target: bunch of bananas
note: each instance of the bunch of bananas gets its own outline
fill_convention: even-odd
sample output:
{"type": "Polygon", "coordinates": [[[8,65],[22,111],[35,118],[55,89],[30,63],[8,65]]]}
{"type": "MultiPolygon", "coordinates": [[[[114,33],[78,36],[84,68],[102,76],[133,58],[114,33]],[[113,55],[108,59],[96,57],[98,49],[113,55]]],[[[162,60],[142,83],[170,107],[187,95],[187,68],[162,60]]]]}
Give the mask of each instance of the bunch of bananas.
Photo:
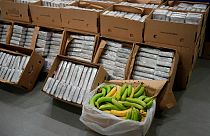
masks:
{"type": "Polygon", "coordinates": [[[103,111],[124,119],[128,119],[136,121],[143,121],[147,114],[146,110],[152,107],[154,98],[146,96],[145,89],[145,88],[141,82],[135,89],[131,84],[123,84],[122,86],[110,84],[107,84],[98,89],[97,93],[90,99],[89,104],[103,111]]]}

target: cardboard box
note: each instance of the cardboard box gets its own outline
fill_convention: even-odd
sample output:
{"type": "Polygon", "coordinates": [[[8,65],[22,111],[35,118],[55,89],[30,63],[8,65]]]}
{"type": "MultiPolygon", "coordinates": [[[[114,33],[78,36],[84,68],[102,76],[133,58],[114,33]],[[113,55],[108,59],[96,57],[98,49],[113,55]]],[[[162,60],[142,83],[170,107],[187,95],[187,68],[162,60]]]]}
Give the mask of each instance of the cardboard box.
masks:
{"type": "Polygon", "coordinates": [[[42,67],[44,63],[44,59],[39,55],[33,51],[33,50],[20,47],[10,45],[10,46],[4,44],[0,44],[0,50],[4,52],[6,52],[10,54],[21,54],[30,56],[30,58],[26,66],[26,67],[22,73],[18,82],[19,83],[14,83],[8,82],[4,80],[0,80],[0,82],[14,86],[25,90],[30,91],[32,90],[35,84],[42,67]]]}
{"type": "Polygon", "coordinates": [[[107,78],[107,74],[103,67],[97,64],[91,63],[90,63],[83,61],[68,57],[62,55],[58,55],[54,61],[54,62],[50,70],[49,69],[48,75],[42,89],[42,91],[48,95],[50,95],[52,98],[57,99],[72,105],[75,106],[80,107],[81,109],[82,105],[75,103],[63,100],[63,99],[56,98],[55,96],[48,94],[47,93],[43,91],[44,85],[45,85],[47,80],[49,77],[53,77],[53,76],[59,65],[62,60],[69,62],[71,62],[75,64],[83,65],[88,67],[97,68],[98,70],[92,85],[91,90],[95,89],[98,85],[104,82],[107,78]]]}
{"type": "Polygon", "coordinates": [[[135,65],[135,59],[140,47],[149,47],[159,49],[163,51],[170,51],[174,52],[174,56],[173,58],[172,65],[171,69],[169,73],[169,77],[167,81],[166,85],[162,91],[159,94],[157,98],[157,104],[158,108],[162,110],[169,109],[175,106],[176,104],[176,99],[173,93],[173,89],[174,81],[176,73],[179,60],[179,56],[177,51],[173,49],[170,49],[162,47],[158,47],[152,44],[146,45],[147,44],[142,44],[140,45],[135,45],[135,47],[132,54],[132,62],[130,63],[128,78],[126,79],[132,79],[132,75],[133,69],[135,65]]]}
{"type": "MultiPolygon", "coordinates": [[[[95,33],[99,33],[100,27],[99,28],[100,22],[99,24],[100,18],[100,12],[90,11],[75,9],[69,9],[61,8],[61,15],[62,23],[62,27],[67,28],[78,30],[95,33]]],[[[112,4],[96,2],[89,2],[79,1],[81,2],[76,2],[71,5],[73,6],[90,9],[92,8],[97,9],[101,9],[103,10],[111,6],[112,4]]]]}
{"type": "Polygon", "coordinates": [[[169,22],[165,21],[153,20],[152,17],[152,12],[146,20],[145,27],[144,39],[145,43],[150,42],[155,43],[166,44],[182,47],[189,47],[194,48],[199,40],[200,33],[202,28],[202,24],[203,20],[198,25],[179,23],[169,22]]]}
{"type": "Polygon", "coordinates": [[[205,34],[206,24],[209,12],[209,3],[205,2],[199,2],[183,1],[169,1],[171,0],[167,1],[161,5],[163,5],[173,7],[178,5],[179,3],[194,4],[204,4],[208,5],[207,10],[206,8],[205,12],[188,11],[184,10],[173,10],[176,11],[190,12],[195,13],[202,13],[203,15],[203,19],[201,31],[200,36],[200,44],[199,42],[200,46],[200,49],[199,56],[201,56],[204,43],[205,38],[205,34]]]}
{"type": "Polygon", "coordinates": [[[179,55],[179,61],[176,76],[174,84],[174,89],[178,90],[182,90],[186,89],[189,82],[191,73],[196,63],[198,58],[199,44],[197,43],[194,48],[188,47],[182,47],[171,45],[162,44],[147,42],[146,44],[150,45],[154,45],[155,47],[159,47],[172,49],[176,50],[179,55]]]}
{"type": "Polygon", "coordinates": [[[61,50],[64,43],[63,42],[65,41],[63,41],[65,33],[66,32],[62,29],[56,28],[52,28],[42,27],[36,26],[34,32],[34,36],[33,34],[34,40],[32,42],[32,49],[35,49],[36,45],[36,42],[38,37],[39,31],[54,32],[63,34],[62,35],[62,37],[61,40],[62,38],[61,42],[58,56],[61,52],[61,50]]]}
{"type": "MultiPolygon", "coordinates": [[[[143,40],[143,34],[144,26],[144,22],[136,21],[123,18],[116,17],[110,16],[105,15],[101,14],[100,23],[101,34],[103,37],[112,38],[129,42],[134,42],[141,43],[143,40]]],[[[121,11],[133,13],[137,13],[141,14],[142,13],[142,9],[137,8],[133,7],[129,7],[120,5],[115,5],[107,9],[109,11],[121,11]]],[[[151,9],[146,9],[143,11],[143,15],[148,15],[151,11],[151,9]]]]}
{"type": "Polygon", "coordinates": [[[32,19],[32,23],[39,26],[48,27],[58,28],[62,27],[61,19],[60,8],[50,7],[46,7],[42,6],[42,2],[41,1],[39,2],[35,5],[29,5],[30,10],[32,19]]]}
{"type": "Polygon", "coordinates": [[[16,21],[27,22],[31,22],[31,19],[29,9],[29,5],[35,5],[35,3],[33,4],[17,3],[14,2],[14,0],[2,0],[1,3],[2,13],[2,17],[5,19],[16,21]]]}
{"type": "Polygon", "coordinates": [[[129,69],[131,64],[132,58],[133,57],[132,54],[135,48],[134,47],[134,43],[132,43],[121,41],[118,40],[118,41],[111,39],[109,39],[101,37],[99,40],[98,48],[94,58],[93,63],[94,63],[98,64],[101,56],[102,56],[103,52],[105,47],[109,45],[105,44],[108,43],[105,41],[109,40],[107,41],[113,41],[117,42],[122,43],[123,46],[129,48],[131,48],[131,52],[129,57],[128,60],[125,70],[124,76],[125,75],[124,79],[128,79],[129,73],[129,69]]]}
{"type": "Polygon", "coordinates": [[[210,42],[205,42],[204,44],[203,53],[202,57],[206,59],[210,59],[210,42]]]}
{"type": "Polygon", "coordinates": [[[33,44],[37,41],[36,40],[37,36],[36,38],[35,26],[29,23],[20,23],[12,22],[12,25],[10,29],[9,28],[8,36],[7,40],[9,41],[7,42],[9,45],[12,37],[14,26],[15,25],[16,25],[28,28],[34,28],[34,31],[32,36],[30,49],[34,50],[33,44]]]}
{"type": "Polygon", "coordinates": [[[93,54],[91,62],[93,62],[94,57],[96,53],[98,46],[99,35],[97,34],[85,32],[82,32],[74,30],[69,29],[65,29],[64,34],[62,41],[61,49],[60,54],[61,55],[67,56],[67,50],[69,47],[69,43],[73,42],[72,41],[72,40],[69,36],[72,34],[77,34],[81,35],[79,34],[84,35],[95,36],[95,40],[96,38],[94,46],[93,54]]]}

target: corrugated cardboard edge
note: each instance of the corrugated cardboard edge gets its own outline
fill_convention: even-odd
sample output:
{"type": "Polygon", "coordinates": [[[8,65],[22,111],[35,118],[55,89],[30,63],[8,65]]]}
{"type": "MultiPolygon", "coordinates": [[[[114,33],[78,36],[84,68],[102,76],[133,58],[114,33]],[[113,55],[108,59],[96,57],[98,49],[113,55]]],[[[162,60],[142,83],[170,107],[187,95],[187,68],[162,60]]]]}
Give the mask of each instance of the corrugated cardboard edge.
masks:
{"type": "Polygon", "coordinates": [[[167,81],[165,80],[111,80],[107,82],[109,83],[113,83],[121,85],[125,83],[134,84],[132,85],[136,86],[140,83],[142,83],[140,82],[144,83],[145,89],[148,96],[152,96],[154,97],[158,96],[158,95],[161,91],[165,85],[167,81]]]}

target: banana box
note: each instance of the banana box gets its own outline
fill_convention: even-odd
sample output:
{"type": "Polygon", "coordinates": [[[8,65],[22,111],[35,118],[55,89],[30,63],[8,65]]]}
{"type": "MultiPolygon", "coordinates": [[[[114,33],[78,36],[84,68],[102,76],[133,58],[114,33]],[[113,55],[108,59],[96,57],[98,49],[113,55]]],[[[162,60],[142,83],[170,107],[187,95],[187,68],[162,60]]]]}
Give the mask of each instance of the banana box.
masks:
{"type": "Polygon", "coordinates": [[[0,53],[1,57],[0,62],[0,82],[11,86],[17,87],[24,90],[29,91],[31,91],[33,88],[44,63],[44,59],[39,55],[31,49],[24,48],[16,46],[4,44],[0,44],[0,53]]]}

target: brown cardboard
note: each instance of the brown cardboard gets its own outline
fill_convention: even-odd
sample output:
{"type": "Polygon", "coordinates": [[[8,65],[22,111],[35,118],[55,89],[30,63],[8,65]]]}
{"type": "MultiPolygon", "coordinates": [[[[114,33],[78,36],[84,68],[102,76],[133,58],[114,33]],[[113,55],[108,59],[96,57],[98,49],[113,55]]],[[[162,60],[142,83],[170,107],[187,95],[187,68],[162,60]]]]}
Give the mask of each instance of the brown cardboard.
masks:
{"type": "Polygon", "coordinates": [[[195,65],[198,58],[198,51],[199,44],[197,43],[194,48],[188,47],[181,47],[167,44],[161,44],[148,42],[145,44],[152,45],[153,45],[157,47],[161,47],[166,48],[173,49],[177,51],[179,55],[179,62],[177,70],[177,72],[174,85],[175,89],[178,90],[182,89],[182,90],[187,88],[188,82],[189,82],[191,73],[195,65]]]}
{"type": "Polygon", "coordinates": [[[159,94],[157,98],[157,100],[158,108],[162,110],[167,109],[169,109],[175,106],[176,104],[176,99],[174,95],[172,90],[176,73],[179,60],[179,56],[176,50],[172,49],[168,49],[163,47],[158,47],[152,44],[146,45],[147,44],[143,44],[139,45],[135,45],[135,48],[132,55],[133,60],[132,61],[130,65],[129,72],[129,74],[128,79],[132,79],[131,75],[135,64],[135,58],[141,46],[148,47],[156,48],[161,50],[172,51],[174,52],[174,56],[172,65],[171,70],[169,74],[169,77],[165,87],[164,88],[159,94]]]}
{"type": "MultiPolygon", "coordinates": [[[[107,78],[107,74],[103,67],[97,64],[87,62],[72,58],[61,55],[58,55],[54,61],[53,66],[52,64],[50,71],[49,69],[48,75],[44,83],[42,88],[42,92],[46,93],[43,90],[43,88],[46,82],[49,77],[53,77],[53,76],[59,65],[62,60],[63,60],[77,64],[78,64],[94,68],[97,68],[98,70],[98,71],[92,85],[91,90],[95,89],[97,86],[104,82],[107,78]]],[[[57,98],[56,98],[52,95],[45,93],[48,95],[49,95],[54,98],[60,100],[69,104],[74,105],[72,106],[82,107],[81,105],[76,103],[70,102],[57,98]]]]}
{"type": "Polygon", "coordinates": [[[31,19],[29,11],[29,4],[21,3],[15,3],[14,0],[2,0],[1,3],[2,12],[2,16],[5,20],[6,19],[17,21],[26,22],[31,22],[31,19]]]}
{"type": "Polygon", "coordinates": [[[48,7],[44,7],[41,2],[40,2],[35,5],[29,5],[30,10],[32,19],[32,23],[39,26],[49,27],[53,27],[58,28],[62,27],[61,22],[60,8],[48,7]]]}
{"type": "MultiPolygon", "coordinates": [[[[8,37],[7,40],[8,40],[7,44],[11,44],[10,43],[12,37],[14,24],[15,25],[17,25],[25,27],[35,28],[35,26],[30,24],[31,23],[20,23],[12,22],[12,25],[9,29],[8,37]]],[[[36,42],[36,37],[37,39],[36,34],[34,30],[31,43],[30,49],[34,50],[33,44],[36,42]]]]}
{"type": "Polygon", "coordinates": [[[205,42],[204,44],[203,53],[202,57],[206,59],[210,59],[210,42],[205,42]]]}
{"type": "MultiPolygon", "coordinates": [[[[117,40],[119,41],[114,40],[114,41],[122,43],[124,47],[125,46],[131,48],[131,52],[129,57],[128,60],[125,70],[125,74],[124,72],[125,76],[124,79],[128,79],[130,66],[132,62],[133,58],[132,60],[133,57],[132,52],[133,54],[133,50],[135,50],[135,47],[133,43],[125,42],[121,41],[117,40]]],[[[110,40],[113,41],[113,39],[109,39],[101,37],[100,38],[98,44],[98,48],[94,58],[93,63],[99,64],[98,63],[105,47],[105,46],[109,46],[107,45],[106,44],[106,40],[110,40]]]]}
{"type": "Polygon", "coordinates": [[[19,83],[13,83],[2,80],[0,80],[0,82],[11,85],[18,87],[25,90],[30,91],[32,90],[35,84],[39,74],[41,70],[44,63],[44,59],[39,55],[33,51],[33,50],[11,45],[9,46],[4,44],[0,44],[0,50],[13,54],[16,54],[29,55],[30,57],[29,61],[18,82],[19,83]]]}
{"type": "MultiPolygon", "coordinates": [[[[119,40],[121,40],[129,42],[134,42],[141,43],[143,40],[143,36],[144,22],[135,21],[123,18],[116,17],[110,16],[105,15],[101,14],[100,21],[101,36],[109,38],[113,38],[119,40]]],[[[143,10],[138,8],[125,6],[119,5],[115,5],[111,7],[106,10],[112,10],[128,12],[135,13],[142,13],[143,11],[143,15],[148,15],[151,11],[151,9],[142,11],[143,10]]]]}
{"type": "Polygon", "coordinates": [[[134,87],[138,86],[140,84],[138,83],[143,83],[145,87],[146,94],[149,96],[153,96],[154,97],[158,96],[161,91],[165,85],[166,84],[166,80],[110,80],[106,83],[111,83],[119,85],[124,85],[122,84],[126,83],[134,85],[134,87]]]}
{"type": "MultiPolygon", "coordinates": [[[[62,8],[61,11],[62,27],[67,28],[79,30],[89,32],[95,33],[99,33],[100,27],[99,28],[99,23],[100,13],[98,12],[81,10],[73,9],[66,9],[62,8]]],[[[81,2],[76,2],[71,5],[73,5],[79,7],[84,7],[89,8],[92,4],[92,6],[96,6],[95,9],[98,9],[97,6],[102,7],[103,10],[111,6],[112,4],[96,2],[89,2],[79,1],[81,2]]]]}
{"type": "Polygon", "coordinates": [[[196,42],[197,43],[198,42],[200,33],[202,26],[202,21],[201,23],[197,25],[189,24],[177,23],[164,21],[154,20],[152,18],[152,14],[150,14],[148,18],[146,20],[145,30],[144,37],[144,41],[147,42],[151,42],[163,44],[168,44],[183,47],[190,47],[194,48],[196,42]]]}
{"type": "Polygon", "coordinates": [[[73,40],[68,37],[72,34],[77,34],[88,35],[95,36],[96,41],[95,39],[95,41],[93,54],[91,62],[93,62],[94,57],[98,47],[98,43],[99,35],[97,34],[86,32],[82,32],[69,29],[65,29],[64,32],[61,46],[60,55],[62,55],[66,56],[67,49],[69,45],[69,43],[73,42],[71,41],[73,40]]]}

